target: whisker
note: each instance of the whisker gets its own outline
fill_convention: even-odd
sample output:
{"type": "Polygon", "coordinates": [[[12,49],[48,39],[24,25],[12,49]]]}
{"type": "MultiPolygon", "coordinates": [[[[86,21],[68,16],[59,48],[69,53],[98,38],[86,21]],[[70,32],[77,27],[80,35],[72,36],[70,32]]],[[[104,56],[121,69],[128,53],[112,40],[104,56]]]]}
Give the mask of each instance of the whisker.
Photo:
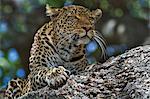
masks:
{"type": "MultiPolygon", "coordinates": [[[[100,47],[102,51],[102,53],[101,58],[102,56],[105,60],[106,58],[106,44],[104,38],[103,39],[102,35],[98,35],[96,32],[94,35],[94,39],[98,44],[100,47]]],[[[99,34],[100,34],[100,33],[99,32],[99,34]]]]}
{"type": "Polygon", "coordinates": [[[106,56],[106,50],[104,45],[99,39],[95,37],[96,38],[94,38],[96,42],[97,42],[100,47],[102,51],[101,57],[104,57],[105,60],[106,56]]]}
{"type": "Polygon", "coordinates": [[[106,48],[106,41],[102,35],[100,35],[102,34],[97,31],[96,30],[94,36],[98,38],[102,43],[103,41],[103,43],[106,48]]]}

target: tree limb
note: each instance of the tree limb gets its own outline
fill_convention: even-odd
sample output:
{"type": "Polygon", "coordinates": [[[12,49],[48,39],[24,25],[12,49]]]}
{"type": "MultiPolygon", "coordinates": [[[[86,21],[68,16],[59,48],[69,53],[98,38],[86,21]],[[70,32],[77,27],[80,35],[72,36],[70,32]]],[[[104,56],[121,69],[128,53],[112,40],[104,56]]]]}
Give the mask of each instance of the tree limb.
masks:
{"type": "Polygon", "coordinates": [[[134,48],[128,51],[123,54],[116,57],[113,57],[106,61],[105,63],[101,64],[97,64],[93,66],[86,71],[80,74],[76,75],[71,75],[67,82],[63,87],[56,90],[51,89],[48,87],[46,87],[37,91],[28,93],[21,97],[20,99],[37,99],[43,97],[50,99],[79,99],[150,99],[150,45],[145,45],[147,46],[142,46],[134,48]]]}

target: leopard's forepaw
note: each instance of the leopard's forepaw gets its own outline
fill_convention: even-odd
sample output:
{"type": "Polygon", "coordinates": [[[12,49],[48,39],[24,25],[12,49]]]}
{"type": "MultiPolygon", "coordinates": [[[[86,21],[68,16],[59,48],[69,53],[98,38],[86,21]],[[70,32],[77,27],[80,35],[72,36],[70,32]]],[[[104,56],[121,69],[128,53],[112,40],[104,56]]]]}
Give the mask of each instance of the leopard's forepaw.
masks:
{"type": "Polygon", "coordinates": [[[47,74],[46,77],[46,82],[48,83],[49,87],[54,88],[52,89],[57,89],[58,87],[62,87],[66,82],[70,75],[70,71],[69,71],[63,67],[61,66],[57,67],[55,67],[51,69],[50,70],[47,74]]]}

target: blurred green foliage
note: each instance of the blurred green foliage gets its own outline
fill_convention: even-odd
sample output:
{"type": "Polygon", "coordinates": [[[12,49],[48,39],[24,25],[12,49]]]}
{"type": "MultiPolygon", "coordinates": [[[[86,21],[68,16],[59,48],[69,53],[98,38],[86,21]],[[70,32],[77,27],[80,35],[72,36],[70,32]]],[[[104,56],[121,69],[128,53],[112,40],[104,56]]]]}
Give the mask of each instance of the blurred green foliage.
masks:
{"type": "Polygon", "coordinates": [[[47,4],[48,4],[53,7],[62,7],[64,4],[66,0],[46,0],[46,2],[43,2],[47,4]]]}
{"type": "Polygon", "coordinates": [[[22,75],[22,73],[18,74],[17,75],[17,71],[21,68],[22,68],[20,61],[19,55],[17,51],[15,50],[17,49],[11,48],[7,51],[0,50],[0,86],[4,87],[6,86],[8,81],[13,78],[16,77],[20,76],[20,74],[21,74],[22,77],[25,77],[25,75],[22,75]]]}
{"type": "MultiPolygon", "coordinates": [[[[24,74],[21,68],[23,68],[27,73],[28,69],[28,63],[29,53],[31,46],[32,41],[33,43],[33,36],[37,29],[43,25],[41,24],[43,24],[48,21],[48,19],[45,15],[45,4],[48,4],[53,7],[61,7],[73,4],[74,5],[81,5],[89,8],[90,9],[94,9],[98,8],[102,9],[103,13],[103,16],[101,21],[102,22],[97,24],[98,30],[104,33],[103,35],[106,37],[108,42],[111,42],[107,49],[110,56],[116,54],[114,53],[119,53],[116,51],[123,52],[128,48],[140,44],[143,39],[141,38],[147,37],[149,33],[148,32],[147,30],[149,30],[148,25],[150,28],[148,21],[149,21],[150,2],[149,0],[1,0],[0,3],[0,39],[0,86],[5,86],[7,82],[8,81],[15,76],[24,77],[23,74],[24,74]],[[18,57],[14,62],[10,60],[17,56],[18,57]],[[10,53],[19,53],[17,54],[13,54],[10,59],[10,53]],[[138,37],[131,37],[135,35],[138,37]],[[141,41],[138,40],[141,39],[141,41]],[[120,31],[122,32],[117,32],[120,31]]],[[[96,55],[94,51],[93,53],[96,55]]]]}

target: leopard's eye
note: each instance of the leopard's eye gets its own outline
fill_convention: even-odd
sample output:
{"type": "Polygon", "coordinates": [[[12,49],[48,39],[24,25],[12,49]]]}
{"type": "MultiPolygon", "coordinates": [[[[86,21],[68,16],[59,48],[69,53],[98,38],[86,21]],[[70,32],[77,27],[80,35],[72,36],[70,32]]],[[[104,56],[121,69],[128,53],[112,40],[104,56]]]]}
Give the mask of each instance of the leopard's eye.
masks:
{"type": "Polygon", "coordinates": [[[78,15],[69,15],[68,18],[73,19],[79,20],[80,18],[80,16],[78,15]]]}
{"type": "Polygon", "coordinates": [[[79,15],[76,15],[75,18],[79,20],[80,19],[81,19],[79,15]]]}
{"type": "Polygon", "coordinates": [[[68,19],[66,20],[71,20],[69,21],[74,20],[77,19],[73,16],[68,16],[68,19]]]}
{"type": "Polygon", "coordinates": [[[71,25],[72,25],[77,22],[77,18],[76,20],[75,16],[68,16],[68,18],[66,20],[67,23],[71,25]]]}

